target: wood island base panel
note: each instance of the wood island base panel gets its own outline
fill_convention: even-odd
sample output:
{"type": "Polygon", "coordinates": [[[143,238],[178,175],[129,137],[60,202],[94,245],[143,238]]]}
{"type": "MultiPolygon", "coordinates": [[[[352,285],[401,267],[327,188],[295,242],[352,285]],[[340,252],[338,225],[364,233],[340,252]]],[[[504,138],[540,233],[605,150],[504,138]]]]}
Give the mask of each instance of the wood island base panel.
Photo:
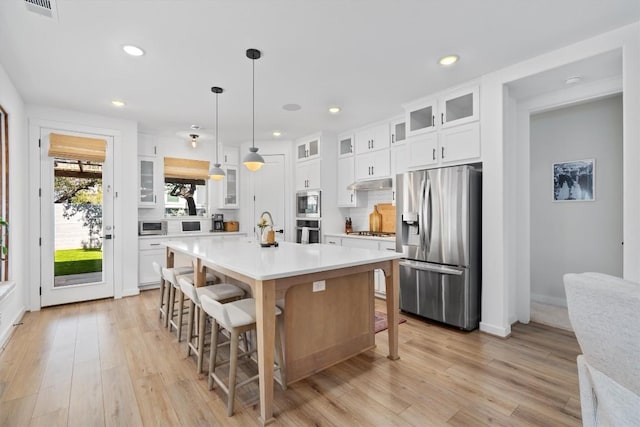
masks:
{"type": "Polygon", "coordinates": [[[285,299],[284,320],[285,361],[288,385],[333,365],[375,347],[374,324],[373,278],[371,271],[325,280],[325,290],[313,292],[313,283],[307,283],[294,286],[287,290],[285,299]]]}

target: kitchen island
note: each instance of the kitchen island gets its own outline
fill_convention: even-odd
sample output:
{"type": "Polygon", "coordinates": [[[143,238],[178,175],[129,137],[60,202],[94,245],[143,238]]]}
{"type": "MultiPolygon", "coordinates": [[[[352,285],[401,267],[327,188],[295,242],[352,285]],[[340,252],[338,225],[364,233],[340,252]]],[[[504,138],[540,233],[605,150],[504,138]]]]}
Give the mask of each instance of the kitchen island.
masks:
{"type": "Polygon", "coordinates": [[[273,421],[273,371],[276,321],[275,316],[276,299],[284,299],[285,333],[285,365],[289,384],[374,347],[374,316],[373,273],[375,269],[383,270],[387,278],[386,282],[389,346],[389,359],[398,359],[397,317],[398,313],[399,268],[398,264],[401,254],[388,251],[379,251],[319,244],[305,245],[283,242],[277,247],[262,247],[256,242],[241,238],[230,240],[202,239],[166,242],[168,267],[173,266],[175,254],[187,255],[194,260],[196,286],[203,286],[207,268],[249,285],[256,301],[260,406],[260,420],[264,425],[273,421]]]}

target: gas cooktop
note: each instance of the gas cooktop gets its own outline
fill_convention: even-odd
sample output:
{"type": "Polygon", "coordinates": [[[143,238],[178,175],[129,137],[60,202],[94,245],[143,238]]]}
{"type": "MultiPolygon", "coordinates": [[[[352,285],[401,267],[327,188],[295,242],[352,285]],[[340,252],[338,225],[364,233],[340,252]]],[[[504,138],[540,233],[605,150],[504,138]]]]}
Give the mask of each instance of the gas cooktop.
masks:
{"type": "Polygon", "coordinates": [[[395,237],[395,233],[385,232],[360,231],[354,231],[346,234],[364,236],[387,237],[395,237]]]}

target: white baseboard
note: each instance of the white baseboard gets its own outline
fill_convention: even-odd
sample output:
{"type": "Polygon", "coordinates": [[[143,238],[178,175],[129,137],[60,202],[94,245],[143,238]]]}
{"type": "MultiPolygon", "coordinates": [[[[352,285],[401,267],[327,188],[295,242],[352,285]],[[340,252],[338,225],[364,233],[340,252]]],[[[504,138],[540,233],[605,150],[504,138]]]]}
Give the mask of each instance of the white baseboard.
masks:
{"type": "Polygon", "coordinates": [[[137,288],[128,288],[123,290],[121,297],[135,296],[140,294],[140,292],[139,288],[135,287],[137,288]]]}
{"type": "Polygon", "coordinates": [[[535,302],[543,304],[556,306],[561,307],[567,307],[566,298],[553,297],[547,295],[537,294],[531,293],[531,302],[535,302]]]}
{"type": "Polygon", "coordinates": [[[8,342],[12,335],[16,329],[16,324],[20,322],[26,312],[25,307],[22,307],[12,321],[10,322],[8,327],[1,333],[0,338],[0,350],[3,350],[5,346],[8,342]]]}
{"type": "Polygon", "coordinates": [[[511,333],[511,326],[504,327],[488,324],[484,322],[480,322],[480,331],[503,338],[508,337],[511,333]]]}

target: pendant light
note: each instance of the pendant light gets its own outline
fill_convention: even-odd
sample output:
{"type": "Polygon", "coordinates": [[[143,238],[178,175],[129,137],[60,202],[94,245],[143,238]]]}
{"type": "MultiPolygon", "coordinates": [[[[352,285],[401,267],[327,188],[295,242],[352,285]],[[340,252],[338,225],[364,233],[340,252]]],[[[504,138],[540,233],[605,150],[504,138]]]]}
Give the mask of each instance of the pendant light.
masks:
{"type": "Polygon", "coordinates": [[[258,154],[258,148],[255,147],[255,61],[261,57],[261,52],[256,49],[249,49],[245,52],[247,57],[252,60],[252,147],[248,149],[250,152],[243,158],[243,164],[251,171],[256,171],[264,165],[264,160],[261,155],[258,154]]]}
{"type": "Polygon", "coordinates": [[[215,143],[216,151],[215,162],[209,173],[210,178],[215,181],[219,181],[223,179],[225,175],[225,173],[218,161],[218,99],[218,95],[223,92],[223,89],[219,87],[212,87],[211,90],[215,95],[216,103],[215,101],[216,106],[215,111],[216,111],[215,120],[215,143]]]}
{"type": "Polygon", "coordinates": [[[190,134],[189,136],[191,139],[190,143],[192,148],[197,148],[198,140],[199,135],[197,134],[190,134]]]}

